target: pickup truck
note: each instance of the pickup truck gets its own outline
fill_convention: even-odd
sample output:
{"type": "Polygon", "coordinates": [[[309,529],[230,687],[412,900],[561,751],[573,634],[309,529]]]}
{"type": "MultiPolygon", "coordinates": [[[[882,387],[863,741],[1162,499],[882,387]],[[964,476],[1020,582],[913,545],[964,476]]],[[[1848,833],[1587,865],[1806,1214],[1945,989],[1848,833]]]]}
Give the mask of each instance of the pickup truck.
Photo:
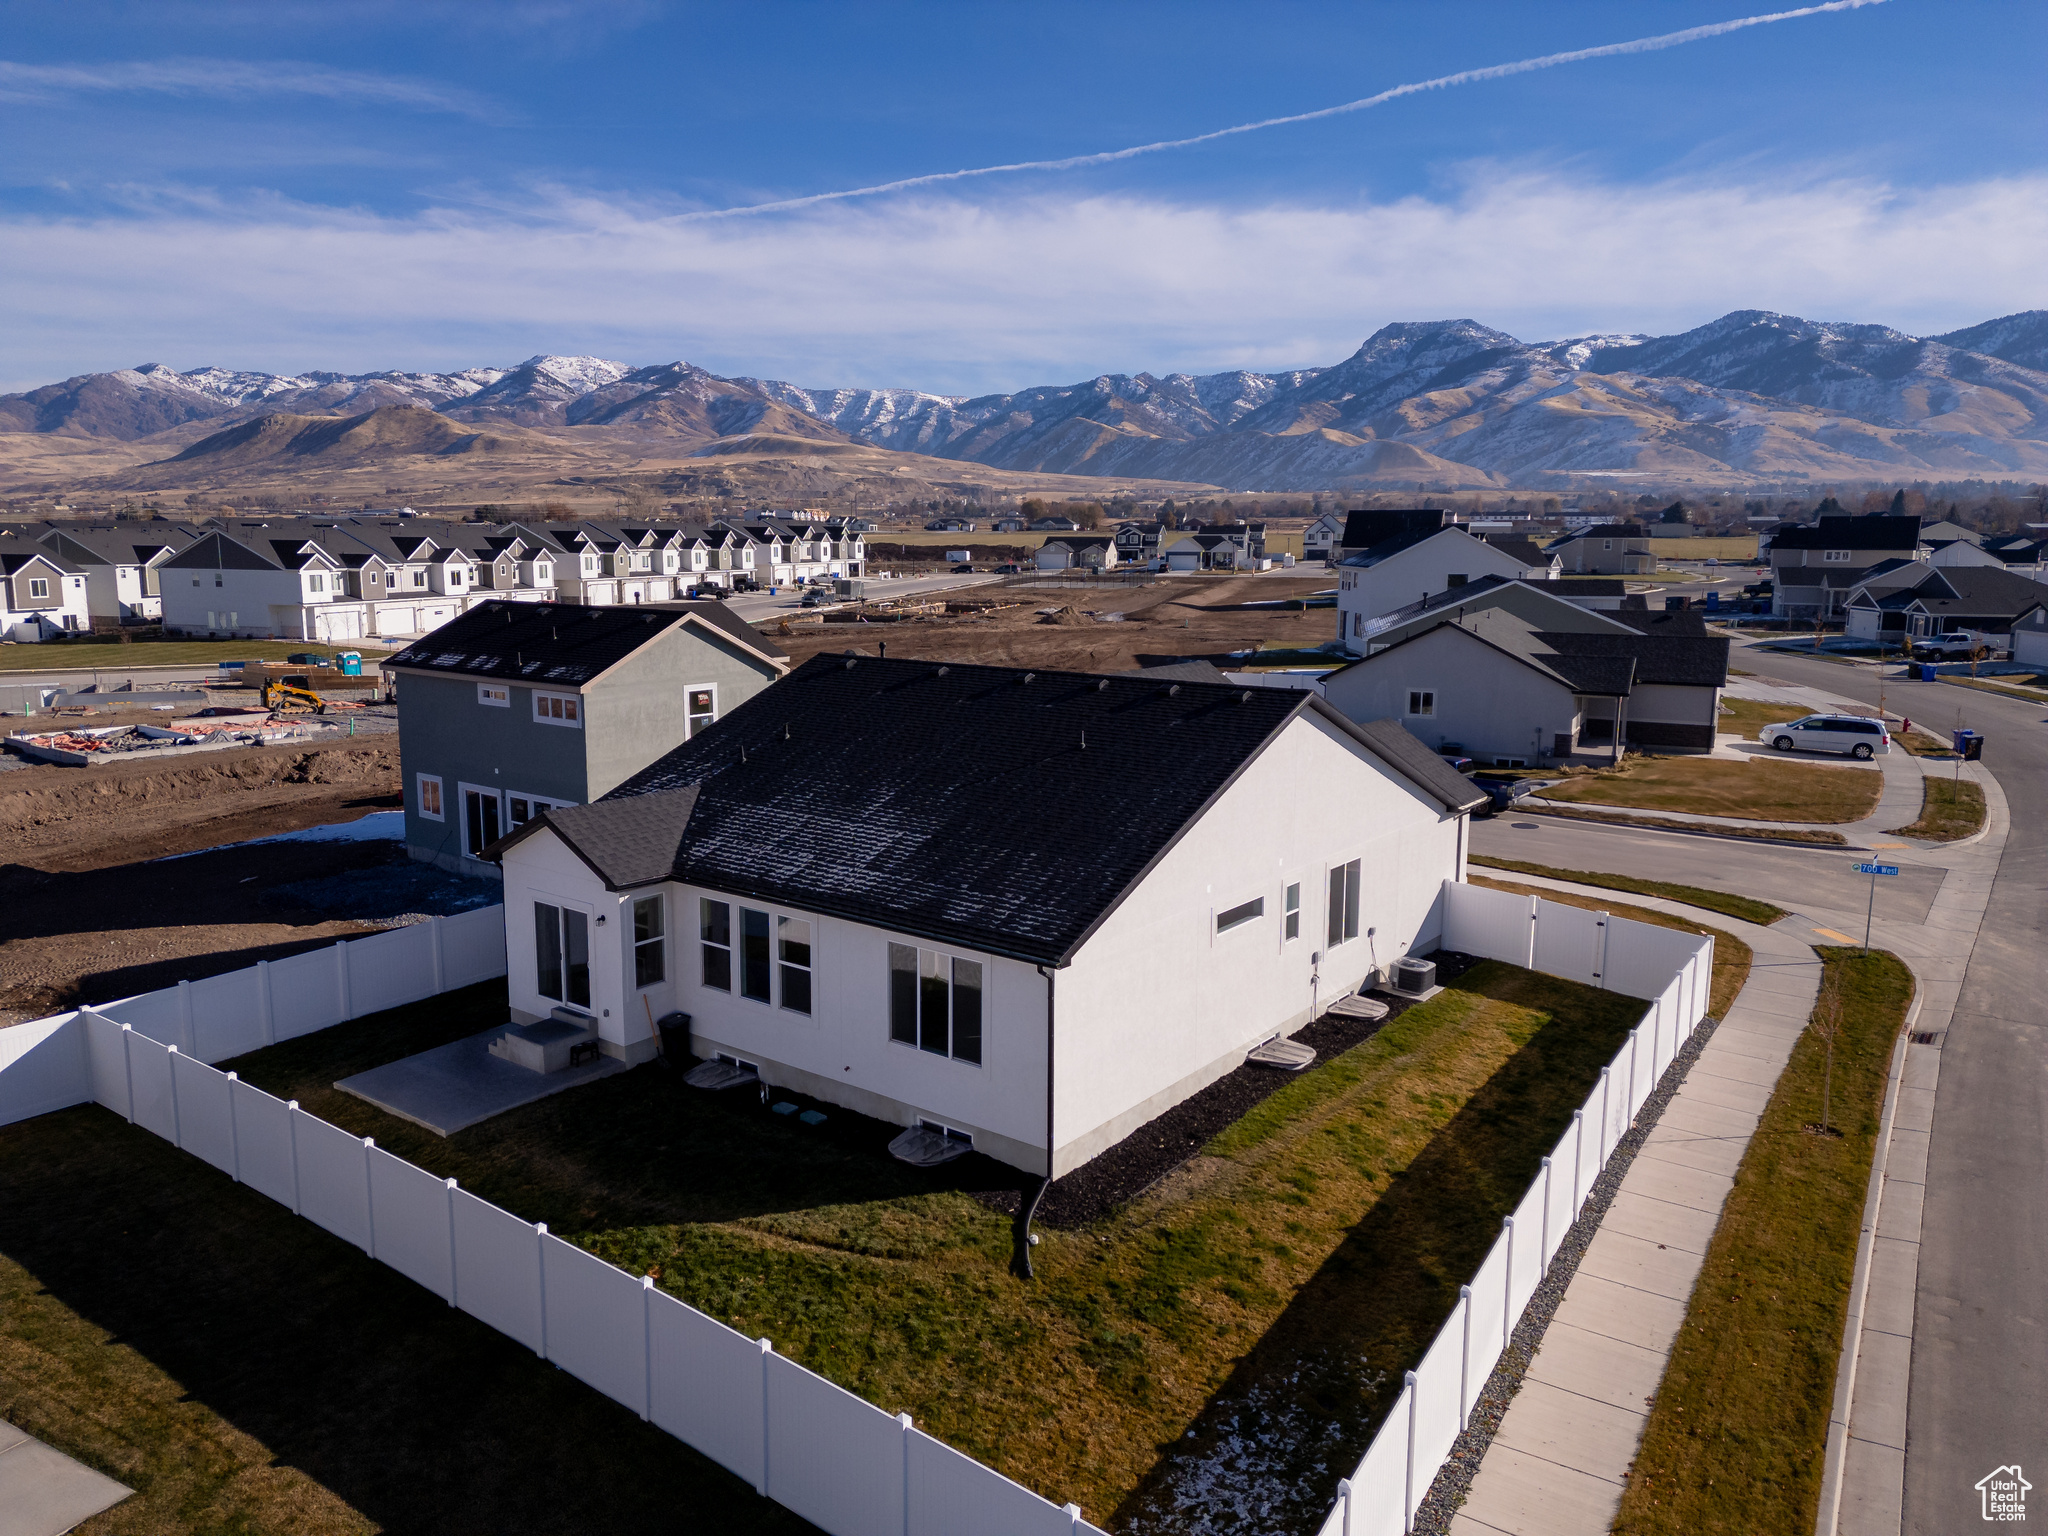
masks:
{"type": "Polygon", "coordinates": [[[1913,654],[1916,659],[1935,661],[1979,660],[1995,658],[1996,650],[1984,637],[1966,632],[1956,632],[1913,642],[1913,654]]]}

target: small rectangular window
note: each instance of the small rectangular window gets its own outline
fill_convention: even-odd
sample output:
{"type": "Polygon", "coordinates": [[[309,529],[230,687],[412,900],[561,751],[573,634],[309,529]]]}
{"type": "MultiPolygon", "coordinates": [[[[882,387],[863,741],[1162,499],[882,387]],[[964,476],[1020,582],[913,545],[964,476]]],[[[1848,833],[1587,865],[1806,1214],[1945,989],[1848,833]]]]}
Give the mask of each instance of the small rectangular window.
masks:
{"type": "Polygon", "coordinates": [[[47,599],[50,594],[50,585],[47,578],[30,578],[28,584],[29,596],[33,599],[47,599]]]}
{"type": "Polygon", "coordinates": [[[950,969],[946,956],[931,952],[921,952],[919,980],[920,1014],[919,1045],[923,1050],[941,1055],[949,1055],[950,969]]]}
{"type": "Polygon", "coordinates": [[[909,1045],[917,1044],[918,988],[918,950],[914,947],[890,942],[888,946],[889,978],[890,1035],[892,1041],[909,1045]]]}
{"type": "Polygon", "coordinates": [[[687,720],[688,735],[693,737],[716,720],[715,691],[712,687],[687,689],[686,694],[687,720]]]}
{"type": "Polygon", "coordinates": [[[504,685],[479,684],[477,688],[478,702],[483,705],[498,707],[509,707],[509,688],[504,685]]]}
{"type": "Polygon", "coordinates": [[[661,896],[637,898],[633,903],[635,986],[645,988],[658,984],[666,980],[664,911],[661,896]]]}
{"type": "Polygon", "coordinates": [[[1215,920],[1216,932],[1220,934],[1245,925],[1263,916],[1263,898],[1255,898],[1217,914],[1215,920]]]}
{"type": "Polygon", "coordinates": [[[423,570],[412,572],[411,586],[416,589],[425,589],[428,583],[427,573],[423,570]]]}
{"type": "Polygon", "coordinates": [[[417,780],[416,808],[421,817],[440,821],[445,820],[442,792],[442,781],[438,776],[419,774],[417,780]]]}
{"type": "Polygon", "coordinates": [[[534,906],[537,976],[536,985],[540,995],[559,1001],[563,999],[560,909],[552,904],[536,902],[534,906]]]}
{"type": "Polygon", "coordinates": [[[1354,860],[1329,870],[1328,884],[1327,945],[1332,948],[1358,936],[1360,909],[1360,861],[1354,860]]]}
{"type": "Polygon", "coordinates": [[[1419,691],[1411,690],[1408,695],[1408,705],[1407,714],[1412,717],[1434,717],[1434,691],[1419,691]]]}
{"type": "Polygon", "coordinates": [[[1299,938],[1301,926],[1301,886],[1299,882],[1290,884],[1285,888],[1284,903],[1284,940],[1290,942],[1299,938]]]}
{"type": "Polygon", "coordinates": [[[812,946],[813,924],[808,920],[782,915],[777,921],[777,947],[781,1004],[784,1009],[808,1015],[812,1012],[812,946]]]}
{"type": "Polygon", "coordinates": [[[308,577],[308,591],[316,593],[324,593],[326,589],[326,576],[321,573],[311,573],[308,577]]]}
{"type": "Polygon", "coordinates": [[[741,907],[741,994],[750,999],[766,1003],[771,1001],[770,917],[767,912],[741,907]]]}
{"type": "Polygon", "coordinates": [[[700,926],[702,965],[702,984],[707,988],[730,992],[732,985],[731,921],[730,904],[705,898],[700,900],[700,926]]]}

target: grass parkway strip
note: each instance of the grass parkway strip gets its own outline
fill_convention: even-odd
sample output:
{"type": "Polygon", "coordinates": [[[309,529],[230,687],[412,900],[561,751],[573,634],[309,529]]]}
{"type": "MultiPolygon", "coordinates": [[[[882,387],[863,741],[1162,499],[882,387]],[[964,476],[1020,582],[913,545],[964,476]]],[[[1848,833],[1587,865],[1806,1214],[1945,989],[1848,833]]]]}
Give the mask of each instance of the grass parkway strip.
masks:
{"type": "Polygon", "coordinates": [[[1780,843],[1795,843],[1834,847],[1847,846],[1847,839],[1833,831],[1818,829],[1748,827],[1736,825],[1707,825],[1679,822],[1664,818],[1606,811],[1547,802],[1538,807],[1517,807],[1518,813],[1536,814],[1672,832],[1682,835],[1733,838],[1780,843]]]}
{"type": "Polygon", "coordinates": [[[1814,1529],[1837,1364],[1892,1048],[1914,992],[1910,971],[1893,955],[1844,947],[1820,949],[1825,969],[1812,1027],[1802,1034],[1740,1165],[1658,1392],[1613,1530],[1619,1536],[1740,1536],[1759,1531],[1798,1533],[1814,1529]],[[1830,1075],[1824,1030],[1838,1025],[1830,1075]],[[1823,1093],[1831,1103],[1823,1133],[1823,1093]]]}
{"type": "Polygon", "coordinates": [[[1986,814],[1986,803],[1982,786],[1974,782],[1929,775],[1923,779],[1923,806],[1919,817],[1914,823],[1891,830],[1891,834],[1938,841],[1952,841],[1972,836],[1984,827],[1986,814]]]}
{"type": "MultiPolygon", "coordinates": [[[[1766,927],[1785,916],[1783,909],[1752,898],[1676,883],[1614,874],[1556,868],[1535,863],[1468,854],[1468,864],[1506,870],[1655,897],[1703,908],[1766,927]]],[[[1555,893],[1545,893],[1551,899],[1558,899],[1555,893]]]]}

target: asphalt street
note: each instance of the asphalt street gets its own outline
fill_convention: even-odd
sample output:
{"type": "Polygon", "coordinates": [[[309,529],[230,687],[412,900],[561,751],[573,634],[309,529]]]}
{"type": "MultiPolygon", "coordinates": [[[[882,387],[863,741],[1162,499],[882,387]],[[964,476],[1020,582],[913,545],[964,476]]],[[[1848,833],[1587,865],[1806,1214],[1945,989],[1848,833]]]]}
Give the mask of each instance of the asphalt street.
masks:
{"type": "MultiPolygon", "coordinates": [[[[2048,971],[2048,710],[2021,700],[1892,675],[1882,681],[1885,707],[1945,731],[1962,724],[1987,735],[1984,760],[2009,801],[2011,829],[1945,1040],[1931,1136],[1907,1411],[1904,1532],[1909,1536],[1950,1536],[1983,1522],[1976,1482],[2002,1465],[2048,1470],[2048,1154],[2048,1037],[2042,1000],[2048,971]]],[[[1836,881],[1856,880],[1843,855],[1567,826],[1546,818],[1536,833],[1513,826],[1525,817],[1504,816],[1475,830],[1474,852],[1570,867],[1649,875],[1749,894],[1793,908],[1857,905],[1836,881]]],[[[1762,681],[1818,688],[1876,706],[1881,682],[1871,669],[1767,652],[1737,650],[1736,664],[1762,681]]],[[[1938,886],[1939,870],[1924,870],[1879,895],[1879,918],[1914,922],[1938,886]]]]}

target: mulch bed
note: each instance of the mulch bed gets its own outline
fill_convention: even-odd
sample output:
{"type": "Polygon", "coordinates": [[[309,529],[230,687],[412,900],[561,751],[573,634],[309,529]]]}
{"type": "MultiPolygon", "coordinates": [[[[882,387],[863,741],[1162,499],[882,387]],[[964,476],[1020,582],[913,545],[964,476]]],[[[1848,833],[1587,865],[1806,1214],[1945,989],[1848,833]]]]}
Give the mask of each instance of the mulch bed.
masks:
{"type": "MultiPolygon", "coordinates": [[[[1083,1227],[1114,1211],[1192,1159],[1214,1137],[1301,1074],[1245,1063],[1143,1126],[1089,1162],[1051,1183],[1039,1204],[1035,1221],[1058,1230],[1083,1227]]],[[[1379,991],[1371,994],[1389,1005],[1388,1019],[1375,1022],[1326,1015],[1290,1037],[1316,1050],[1318,1060],[1303,1071],[1308,1074],[1367,1039],[1413,1005],[1411,1001],[1379,991]]],[[[1447,984],[1479,962],[1479,958],[1442,950],[1428,957],[1437,964],[1439,984],[1447,984]]],[[[976,1200],[1013,1217],[1023,1196],[1017,1188],[973,1192],[976,1200]]]]}

